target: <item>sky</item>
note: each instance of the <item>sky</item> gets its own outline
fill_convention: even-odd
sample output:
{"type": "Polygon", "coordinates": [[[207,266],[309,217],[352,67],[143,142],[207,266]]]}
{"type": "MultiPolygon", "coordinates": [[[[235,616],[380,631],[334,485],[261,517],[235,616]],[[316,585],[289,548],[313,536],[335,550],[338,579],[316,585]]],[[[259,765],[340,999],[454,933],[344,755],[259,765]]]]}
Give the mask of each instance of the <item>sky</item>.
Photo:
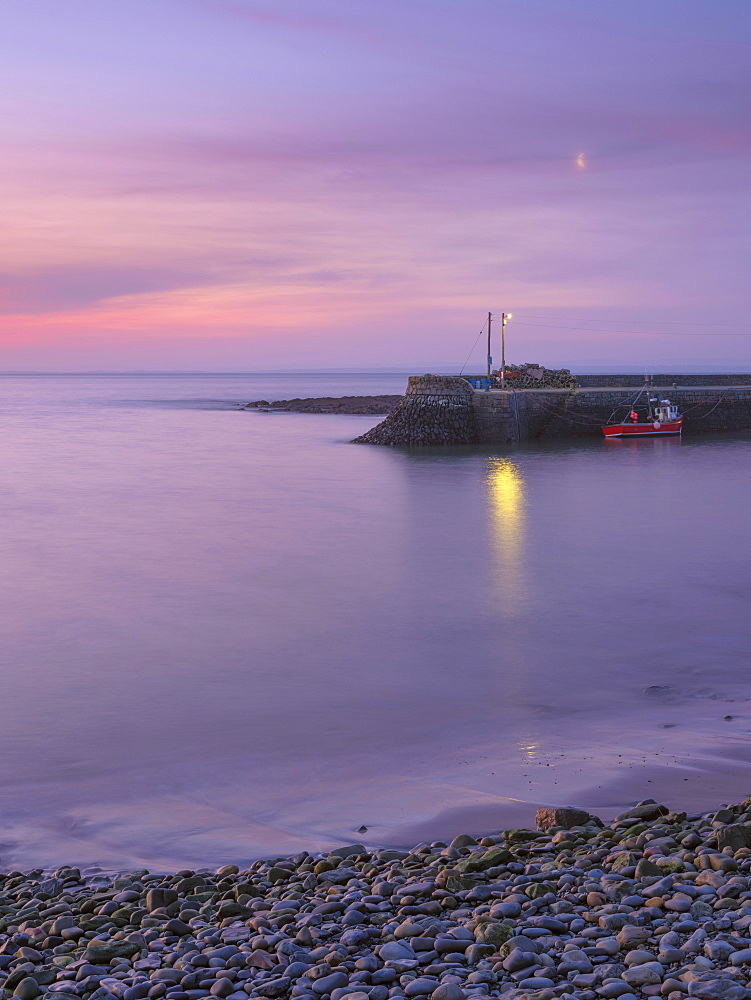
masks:
{"type": "MultiPolygon", "coordinates": [[[[751,255],[751,4],[746,0],[152,0],[3,0],[0,17],[4,54],[0,72],[2,235],[0,242],[0,370],[209,370],[408,366],[430,369],[465,361],[488,312],[510,311],[507,360],[557,366],[666,364],[751,365],[750,291],[751,255]]],[[[484,351],[480,340],[470,364],[482,368],[484,351]]]]}

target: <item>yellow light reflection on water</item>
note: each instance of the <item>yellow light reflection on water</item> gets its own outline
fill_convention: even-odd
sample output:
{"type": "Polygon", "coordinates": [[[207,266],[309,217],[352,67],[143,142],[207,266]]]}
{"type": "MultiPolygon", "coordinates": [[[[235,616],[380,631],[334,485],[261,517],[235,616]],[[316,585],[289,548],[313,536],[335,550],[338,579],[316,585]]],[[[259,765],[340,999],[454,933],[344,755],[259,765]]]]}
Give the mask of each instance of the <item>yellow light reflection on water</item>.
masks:
{"type": "Polygon", "coordinates": [[[490,542],[495,565],[493,574],[498,617],[496,670],[497,674],[497,692],[505,712],[516,718],[526,718],[529,729],[518,739],[516,760],[521,773],[517,775],[523,794],[529,794],[529,777],[524,771],[525,766],[537,763],[540,753],[540,743],[534,732],[534,720],[529,718],[529,705],[537,700],[537,694],[531,691],[530,670],[527,638],[529,634],[529,586],[527,570],[527,488],[520,466],[508,457],[488,459],[486,484],[488,501],[490,542]]]}
{"type": "Polygon", "coordinates": [[[504,458],[493,459],[488,475],[488,483],[493,519],[493,534],[497,549],[504,563],[514,563],[519,560],[524,540],[525,490],[524,480],[518,467],[511,460],[504,458]]]}
{"type": "Polygon", "coordinates": [[[487,480],[491,522],[490,526],[493,547],[496,557],[498,586],[502,597],[501,612],[506,619],[514,617],[520,612],[526,596],[524,557],[526,510],[525,483],[519,466],[507,458],[494,458],[489,461],[487,480]]]}

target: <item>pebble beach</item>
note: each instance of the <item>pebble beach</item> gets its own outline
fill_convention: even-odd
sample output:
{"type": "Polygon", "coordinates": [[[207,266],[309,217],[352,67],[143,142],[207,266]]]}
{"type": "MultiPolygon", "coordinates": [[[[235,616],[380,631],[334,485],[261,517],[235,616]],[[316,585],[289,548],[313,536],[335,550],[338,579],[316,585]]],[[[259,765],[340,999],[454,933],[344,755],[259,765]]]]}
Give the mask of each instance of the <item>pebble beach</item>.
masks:
{"type": "Polygon", "coordinates": [[[675,813],[650,798],[605,824],[580,809],[538,809],[535,829],[509,829],[478,838],[467,833],[404,850],[372,849],[357,843],[327,853],[258,860],[242,871],[233,864],[211,871],[151,872],[145,869],[109,874],[98,869],[13,872],[0,876],[0,980],[3,998],[73,1000],[181,1000],[271,998],[310,1000],[394,1000],[429,997],[433,1000],[481,1000],[485,997],[608,1000],[623,996],[744,1000],[751,996],[751,799],[704,814],[675,813]]]}

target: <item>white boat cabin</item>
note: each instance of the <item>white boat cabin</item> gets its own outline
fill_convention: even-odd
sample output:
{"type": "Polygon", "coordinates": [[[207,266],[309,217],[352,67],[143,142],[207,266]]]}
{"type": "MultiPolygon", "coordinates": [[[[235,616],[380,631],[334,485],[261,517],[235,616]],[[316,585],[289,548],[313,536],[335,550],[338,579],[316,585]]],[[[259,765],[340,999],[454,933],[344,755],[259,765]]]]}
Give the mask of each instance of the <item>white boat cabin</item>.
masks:
{"type": "MultiPolygon", "coordinates": [[[[674,404],[668,399],[662,399],[657,406],[654,407],[654,418],[661,423],[671,423],[677,421],[679,418],[678,406],[674,404]]],[[[654,400],[655,404],[658,401],[654,400]]]]}

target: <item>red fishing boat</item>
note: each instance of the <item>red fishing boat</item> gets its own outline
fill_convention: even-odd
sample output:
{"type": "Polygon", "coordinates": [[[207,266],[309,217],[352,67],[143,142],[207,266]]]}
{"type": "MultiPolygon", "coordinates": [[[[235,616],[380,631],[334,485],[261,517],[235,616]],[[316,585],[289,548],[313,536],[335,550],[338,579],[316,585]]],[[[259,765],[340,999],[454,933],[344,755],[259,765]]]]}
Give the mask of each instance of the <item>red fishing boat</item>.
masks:
{"type": "Polygon", "coordinates": [[[643,418],[633,407],[625,420],[619,423],[608,424],[602,427],[603,434],[607,438],[644,437],[665,436],[676,436],[681,434],[683,417],[679,412],[677,406],[667,399],[650,399],[647,414],[643,418]]]}

